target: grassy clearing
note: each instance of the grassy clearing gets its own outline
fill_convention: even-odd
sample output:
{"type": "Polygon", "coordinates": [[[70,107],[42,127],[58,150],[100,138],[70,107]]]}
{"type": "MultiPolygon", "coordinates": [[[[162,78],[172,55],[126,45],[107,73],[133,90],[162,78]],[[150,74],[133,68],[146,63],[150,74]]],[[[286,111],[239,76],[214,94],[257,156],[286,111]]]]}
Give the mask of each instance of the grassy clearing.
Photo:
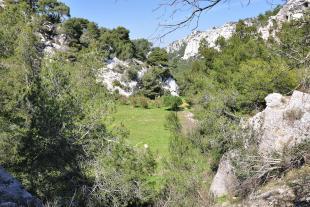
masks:
{"type": "Polygon", "coordinates": [[[116,126],[122,124],[129,130],[129,143],[138,147],[143,147],[146,143],[152,151],[157,155],[159,159],[163,157],[168,156],[168,152],[169,140],[170,132],[164,126],[167,114],[170,112],[163,108],[153,108],[147,109],[141,108],[137,108],[127,105],[119,105],[115,114],[113,114],[113,122],[112,126],[116,126]]]}

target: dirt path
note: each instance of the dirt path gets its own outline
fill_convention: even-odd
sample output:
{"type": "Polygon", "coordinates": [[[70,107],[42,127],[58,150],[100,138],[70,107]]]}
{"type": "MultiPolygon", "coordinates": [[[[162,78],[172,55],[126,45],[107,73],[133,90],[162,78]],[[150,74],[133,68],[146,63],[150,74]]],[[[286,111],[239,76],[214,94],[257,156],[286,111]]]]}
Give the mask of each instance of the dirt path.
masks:
{"type": "Polygon", "coordinates": [[[194,114],[188,111],[183,111],[178,113],[179,115],[180,122],[182,126],[182,132],[184,135],[188,135],[193,132],[193,131],[197,126],[198,122],[195,118],[194,120],[194,114]]]}

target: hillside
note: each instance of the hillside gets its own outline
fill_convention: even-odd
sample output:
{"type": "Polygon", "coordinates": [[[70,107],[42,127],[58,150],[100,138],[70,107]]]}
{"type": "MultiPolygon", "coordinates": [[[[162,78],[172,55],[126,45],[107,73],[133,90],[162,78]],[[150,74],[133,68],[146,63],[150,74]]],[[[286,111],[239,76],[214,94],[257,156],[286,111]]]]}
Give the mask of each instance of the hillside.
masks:
{"type": "MultiPolygon", "coordinates": [[[[216,41],[219,37],[223,37],[226,39],[230,38],[235,31],[237,22],[231,22],[219,27],[211,29],[207,31],[194,31],[188,36],[184,39],[179,40],[172,43],[168,45],[166,49],[168,53],[174,53],[182,59],[187,60],[194,57],[198,55],[199,46],[202,40],[206,40],[210,47],[216,47],[216,41]]],[[[279,9],[277,7],[274,12],[269,13],[267,17],[267,21],[263,22],[259,22],[259,18],[249,19],[245,20],[246,24],[250,25],[254,24],[258,26],[257,30],[261,35],[263,39],[267,40],[271,36],[275,36],[277,31],[277,27],[281,27],[281,24],[288,21],[292,19],[297,19],[302,17],[303,13],[309,6],[309,0],[290,0],[279,9]]]]}
{"type": "MultiPolygon", "coordinates": [[[[106,28],[85,18],[72,17],[69,6],[58,0],[0,0],[0,206],[55,207],[219,207],[230,206],[261,207],[310,206],[309,152],[310,144],[310,15],[308,0],[291,0],[271,11],[267,11],[256,18],[241,20],[202,32],[194,32],[185,39],[174,42],[167,48],[156,47],[147,39],[131,39],[130,31],[124,27],[106,28]]],[[[177,10],[176,4],[194,9],[215,2],[199,0],[173,1],[166,5],[177,10]]],[[[128,5],[136,12],[137,8],[127,1],[128,5]]],[[[145,19],[138,20],[148,24],[145,19]]]]}

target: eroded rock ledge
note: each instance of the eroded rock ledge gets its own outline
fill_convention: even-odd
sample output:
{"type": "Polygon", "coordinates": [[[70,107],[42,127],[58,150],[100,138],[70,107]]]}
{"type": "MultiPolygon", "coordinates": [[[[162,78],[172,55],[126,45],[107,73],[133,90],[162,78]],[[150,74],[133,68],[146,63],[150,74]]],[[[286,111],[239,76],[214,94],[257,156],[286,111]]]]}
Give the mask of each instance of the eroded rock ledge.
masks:
{"type": "MultiPolygon", "coordinates": [[[[292,96],[288,97],[277,93],[270,94],[265,99],[267,108],[253,117],[246,122],[245,126],[250,128],[255,135],[254,138],[257,145],[258,153],[264,157],[270,157],[274,153],[282,154],[286,150],[288,150],[300,144],[310,140],[310,94],[298,91],[294,91],[292,96]]],[[[254,206],[255,202],[259,206],[264,206],[271,202],[273,206],[290,206],[296,199],[296,196],[301,194],[296,193],[296,189],[301,189],[302,186],[310,189],[310,176],[305,174],[303,184],[297,188],[293,188],[285,183],[278,183],[277,185],[271,186],[268,190],[258,191],[250,197],[246,206],[254,206]],[[283,202],[288,204],[284,205],[283,202]]],[[[230,196],[236,195],[235,193],[238,189],[239,183],[232,163],[238,152],[232,151],[225,154],[220,161],[219,168],[213,180],[210,191],[215,197],[230,196]]],[[[307,190],[300,193],[307,193],[302,200],[306,202],[310,202],[310,194],[307,190]]],[[[293,183],[298,177],[290,180],[288,178],[288,183],[293,183]]],[[[309,172],[309,166],[306,167],[308,174],[309,172]]],[[[246,145],[244,149],[248,149],[246,145]]]]}

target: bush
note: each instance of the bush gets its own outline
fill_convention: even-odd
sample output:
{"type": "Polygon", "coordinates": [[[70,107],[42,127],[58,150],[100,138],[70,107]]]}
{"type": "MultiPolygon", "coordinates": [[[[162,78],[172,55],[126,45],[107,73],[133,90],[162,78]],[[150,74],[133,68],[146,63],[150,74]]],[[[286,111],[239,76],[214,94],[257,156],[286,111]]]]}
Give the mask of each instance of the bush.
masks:
{"type": "Polygon", "coordinates": [[[126,70],[125,76],[126,80],[131,81],[137,80],[138,76],[138,70],[135,68],[128,68],[130,69],[126,70]]]}
{"type": "Polygon", "coordinates": [[[162,102],[160,98],[155,98],[155,100],[153,102],[155,107],[157,108],[161,108],[162,106],[162,102]]]}
{"type": "Polygon", "coordinates": [[[142,96],[139,98],[140,105],[141,107],[147,109],[149,107],[148,100],[146,97],[142,96]]]}
{"type": "Polygon", "coordinates": [[[168,64],[168,54],[166,50],[161,48],[156,47],[156,48],[152,49],[154,50],[149,54],[147,61],[150,65],[157,66],[161,65],[162,66],[167,66],[168,64]]]}
{"type": "Polygon", "coordinates": [[[130,100],[130,104],[134,107],[138,107],[139,105],[139,103],[137,97],[133,96],[132,96],[128,99],[130,100]]]}
{"type": "Polygon", "coordinates": [[[122,85],[120,82],[121,81],[116,80],[115,79],[112,83],[113,86],[116,87],[120,87],[121,89],[122,85]]]}
{"type": "Polygon", "coordinates": [[[174,96],[164,96],[163,99],[164,105],[170,109],[174,111],[176,111],[180,108],[179,107],[182,103],[182,99],[180,97],[174,96]]]}
{"type": "Polygon", "coordinates": [[[149,108],[149,101],[146,97],[142,96],[131,96],[130,99],[130,104],[134,107],[141,107],[146,109],[149,108]]]}
{"type": "Polygon", "coordinates": [[[120,96],[118,100],[119,100],[119,102],[123,105],[128,105],[129,104],[128,99],[128,98],[124,96],[120,96]]]}

